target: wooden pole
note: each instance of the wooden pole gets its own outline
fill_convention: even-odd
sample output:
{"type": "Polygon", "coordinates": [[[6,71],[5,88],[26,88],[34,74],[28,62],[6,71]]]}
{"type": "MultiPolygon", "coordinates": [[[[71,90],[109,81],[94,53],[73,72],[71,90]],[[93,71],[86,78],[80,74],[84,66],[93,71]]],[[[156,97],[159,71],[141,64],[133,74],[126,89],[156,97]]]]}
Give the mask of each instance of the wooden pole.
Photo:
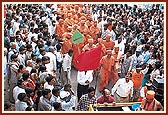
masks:
{"type": "Polygon", "coordinates": [[[96,72],[96,78],[95,89],[96,92],[97,85],[98,77],[99,73],[98,75],[99,71],[97,69],[96,72]]]}

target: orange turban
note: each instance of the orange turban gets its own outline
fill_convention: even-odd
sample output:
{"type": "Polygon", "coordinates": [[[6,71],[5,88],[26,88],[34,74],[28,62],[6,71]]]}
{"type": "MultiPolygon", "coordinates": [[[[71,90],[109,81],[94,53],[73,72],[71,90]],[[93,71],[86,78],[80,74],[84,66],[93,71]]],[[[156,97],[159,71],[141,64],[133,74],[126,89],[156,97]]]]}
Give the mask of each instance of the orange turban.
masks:
{"type": "Polygon", "coordinates": [[[154,99],[155,93],[154,91],[150,90],[148,92],[147,90],[146,97],[148,99],[154,99]]]}

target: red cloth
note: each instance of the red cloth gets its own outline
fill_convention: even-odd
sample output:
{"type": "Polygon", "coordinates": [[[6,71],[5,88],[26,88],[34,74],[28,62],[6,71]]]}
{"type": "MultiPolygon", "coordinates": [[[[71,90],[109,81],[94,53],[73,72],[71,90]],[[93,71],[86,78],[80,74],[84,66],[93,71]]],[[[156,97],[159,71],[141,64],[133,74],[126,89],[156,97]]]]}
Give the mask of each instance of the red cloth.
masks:
{"type": "Polygon", "coordinates": [[[102,104],[106,102],[107,103],[113,103],[114,102],[114,98],[111,96],[106,97],[102,95],[103,96],[98,97],[97,102],[98,103],[102,104]]]}
{"type": "Polygon", "coordinates": [[[99,67],[101,56],[101,50],[102,46],[98,46],[98,47],[92,49],[86,52],[81,53],[76,59],[74,59],[76,63],[76,67],[78,70],[79,71],[95,70],[99,67]]]}

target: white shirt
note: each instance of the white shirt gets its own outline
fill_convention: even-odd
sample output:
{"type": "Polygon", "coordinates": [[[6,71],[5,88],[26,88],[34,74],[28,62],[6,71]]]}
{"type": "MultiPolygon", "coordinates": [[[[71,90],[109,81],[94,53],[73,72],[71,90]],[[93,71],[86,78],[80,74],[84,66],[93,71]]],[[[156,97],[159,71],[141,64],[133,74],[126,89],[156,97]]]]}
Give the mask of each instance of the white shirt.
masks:
{"type": "Polygon", "coordinates": [[[71,70],[71,67],[72,57],[67,54],[66,54],[64,58],[63,57],[63,62],[62,66],[64,71],[71,70]]]}
{"type": "Polygon", "coordinates": [[[14,34],[16,35],[16,33],[19,29],[19,27],[20,23],[16,22],[14,22],[13,27],[14,34]]]}
{"type": "Polygon", "coordinates": [[[63,60],[63,54],[60,52],[56,52],[55,55],[56,53],[56,57],[58,62],[62,62],[63,60]]]}
{"type": "Polygon", "coordinates": [[[31,42],[33,50],[34,52],[35,50],[35,46],[38,45],[34,42],[31,42]]]}
{"type": "Polygon", "coordinates": [[[93,79],[93,70],[88,70],[85,75],[85,71],[80,71],[82,72],[78,71],[77,76],[77,82],[82,85],[87,85],[91,83],[93,79]],[[87,81],[88,79],[89,83],[85,83],[85,81],[87,81]]]}
{"type": "Polygon", "coordinates": [[[18,59],[20,63],[20,64],[25,66],[26,56],[25,54],[20,54],[18,55],[18,59]]]}
{"type": "Polygon", "coordinates": [[[7,74],[9,70],[8,71],[8,67],[7,56],[5,54],[4,59],[4,76],[5,78],[7,74]]]}
{"type": "Polygon", "coordinates": [[[54,70],[56,70],[56,57],[52,52],[48,52],[44,55],[50,57],[50,67],[51,71],[54,70]]]}
{"type": "Polygon", "coordinates": [[[113,96],[115,92],[121,97],[128,97],[129,93],[132,98],[133,96],[133,84],[132,80],[129,80],[129,82],[127,84],[125,78],[122,78],[118,80],[112,89],[112,94],[113,96]]]}
{"type": "Polygon", "coordinates": [[[56,28],[56,26],[51,26],[53,25],[49,26],[49,31],[50,35],[51,35],[55,34],[56,28]]]}
{"type": "Polygon", "coordinates": [[[115,45],[118,45],[119,47],[119,52],[120,54],[124,54],[125,47],[123,39],[119,44],[117,39],[116,41],[115,39],[115,45]]]}
{"type": "Polygon", "coordinates": [[[150,81],[151,79],[153,82],[154,78],[157,78],[160,74],[160,73],[159,69],[155,69],[151,72],[150,76],[151,75],[150,81]]]}
{"type": "Polygon", "coordinates": [[[111,40],[115,41],[116,39],[116,35],[113,29],[111,32],[111,40]]]}
{"type": "Polygon", "coordinates": [[[16,103],[17,97],[18,99],[18,94],[23,93],[27,93],[24,91],[26,90],[17,86],[15,88],[14,86],[13,92],[13,96],[16,103]]]}
{"type": "Polygon", "coordinates": [[[44,89],[50,89],[51,91],[51,93],[54,87],[53,85],[49,85],[48,82],[45,82],[44,85],[44,89]]]}
{"type": "Polygon", "coordinates": [[[132,54],[133,62],[132,69],[135,69],[137,67],[135,66],[139,64],[142,65],[143,64],[143,60],[144,60],[142,55],[139,55],[137,58],[136,54],[136,52],[133,56],[132,54]]]}
{"type": "Polygon", "coordinates": [[[26,102],[21,101],[17,100],[15,104],[15,111],[26,111],[26,109],[28,106],[26,102]]]}
{"type": "Polygon", "coordinates": [[[55,102],[61,102],[60,97],[60,96],[57,97],[53,95],[52,96],[50,100],[52,103],[53,104],[55,102]]]}
{"type": "Polygon", "coordinates": [[[27,66],[26,69],[27,71],[28,69],[29,73],[31,72],[32,68],[33,67],[27,66]]]}
{"type": "Polygon", "coordinates": [[[73,96],[72,94],[70,101],[68,102],[63,101],[61,104],[62,104],[62,109],[66,111],[73,111],[73,109],[71,108],[75,107],[76,101],[76,96],[73,96]]]}

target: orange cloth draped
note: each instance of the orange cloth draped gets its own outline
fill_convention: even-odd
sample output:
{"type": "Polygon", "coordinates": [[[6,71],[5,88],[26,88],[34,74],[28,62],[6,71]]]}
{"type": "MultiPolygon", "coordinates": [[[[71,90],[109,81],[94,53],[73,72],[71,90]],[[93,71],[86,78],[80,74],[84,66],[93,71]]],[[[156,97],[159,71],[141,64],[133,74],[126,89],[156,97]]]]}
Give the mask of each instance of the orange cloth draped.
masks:
{"type": "Polygon", "coordinates": [[[108,84],[109,80],[112,80],[113,75],[114,76],[113,74],[114,70],[113,72],[114,62],[114,57],[111,56],[111,58],[107,58],[107,54],[106,56],[103,56],[100,62],[101,66],[102,66],[100,71],[101,75],[99,76],[101,76],[100,83],[99,91],[102,91],[108,84]]]}
{"type": "Polygon", "coordinates": [[[101,46],[102,46],[101,53],[101,58],[106,55],[106,46],[105,48],[104,44],[100,44],[98,43],[97,42],[96,47],[101,46]]]}
{"type": "Polygon", "coordinates": [[[88,29],[89,28],[85,25],[84,26],[80,26],[78,29],[82,34],[84,31],[84,29],[88,29]]]}
{"type": "Polygon", "coordinates": [[[72,50],[72,44],[71,39],[64,38],[64,40],[63,38],[64,42],[62,46],[62,54],[66,54],[71,48],[72,50]]]}
{"type": "Polygon", "coordinates": [[[150,103],[148,103],[146,99],[143,99],[141,104],[141,108],[145,110],[146,111],[158,111],[163,110],[163,107],[160,102],[155,99],[152,99],[154,100],[150,103]]]}
{"type": "MultiPolygon", "coordinates": [[[[145,86],[143,87],[142,87],[144,91],[145,96],[147,92],[147,87],[145,86]]],[[[140,96],[138,99],[138,102],[142,102],[143,97],[140,96]]]]}
{"type": "Polygon", "coordinates": [[[84,44],[86,45],[88,43],[88,39],[92,37],[88,34],[86,35],[84,35],[84,44]]]}
{"type": "Polygon", "coordinates": [[[105,44],[106,49],[113,49],[113,48],[115,44],[115,42],[111,40],[107,42],[105,39],[103,42],[104,46],[105,44]]]}
{"type": "Polygon", "coordinates": [[[139,73],[138,74],[134,68],[132,71],[132,80],[134,84],[134,86],[135,88],[140,87],[142,83],[142,79],[144,75],[142,72],[139,73]]]}
{"type": "Polygon", "coordinates": [[[90,27],[92,26],[92,22],[88,20],[87,19],[86,24],[89,28],[90,27]]]}
{"type": "Polygon", "coordinates": [[[66,18],[64,22],[65,23],[69,25],[67,26],[70,26],[74,24],[74,23],[73,19],[66,18]]]}
{"type": "Polygon", "coordinates": [[[117,82],[118,78],[118,74],[120,67],[120,62],[119,62],[121,59],[121,55],[114,52],[112,52],[112,56],[113,56],[115,61],[114,72],[113,83],[115,84],[117,82]]]}
{"type": "Polygon", "coordinates": [[[98,42],[97,40],[99,36],[98,36],[100,33],[100,28],[99,27],[91,26],[90,29],[90,34],[94,41],[94,44],[98,42]]]}
{"type": "Polygon", "coordinates": [[[63,25],[62,27],[59,25],[57,25],[56,28],[56,35],[57,33],[59,37],[62,38],[62,36],[64,33],[63,25]]]}

